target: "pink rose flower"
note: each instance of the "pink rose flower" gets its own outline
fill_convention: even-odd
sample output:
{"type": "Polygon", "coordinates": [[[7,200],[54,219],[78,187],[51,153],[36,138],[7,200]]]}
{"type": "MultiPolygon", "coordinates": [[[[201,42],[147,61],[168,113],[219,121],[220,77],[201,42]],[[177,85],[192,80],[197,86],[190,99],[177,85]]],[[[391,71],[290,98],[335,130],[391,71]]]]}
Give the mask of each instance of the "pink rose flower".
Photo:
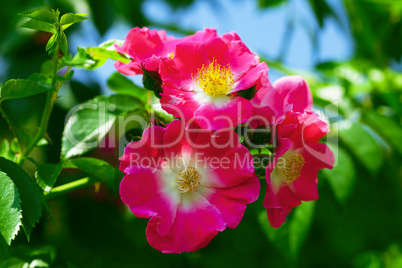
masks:
{"type": "Polygon", "coordinates": [[[182,42],[177,45],[173,58],[166,58],[162,60],[160,67],[160,74],[163,82],[162,86],[163,90],[161,101],[163,109],[186,122],[193,120],[203,129],[216,130],[229,127],[234,127],[239,123],[245,123],[253,114],[253,107],[248,98],[242,97],[241,91],[257,86],[253,90],[257,91],[261,77],[266,76],[268,68],[265,62],[260,63],[257,55],[251,52],[235,33],[229,33],[219,37],[214,37],[202,42],[182,42]]]}
{"type": "Polygon", "coordinates": [[[141,141],[131,143],[126,147],[124,155],[120,158],[121,162],[120,168],[125,174],[120,186],[121,199],[137,217],[150,218],[146,232],[148,242],[153,247],[165,253],[177,253],[195,251],[206,246],[218,232],[223,231],[226,227],[235,228],[242,219],[247,204],[255,201],[259,195],[260,183],[254,172],[253,161],[251,154],[239,141],[237,134],[232,129],[213,133],[198,129],[187,129],[184,123],[176,119],[165,128],[157,126],[151,126],[145,130],[141,141]]]}
{"type": "Polygon", "coordinates": [[[267,77],[262,77],[261,82],[261,87],[251,101],[254,106],[254,115],[256,116],[254,122],[251,122],[251,126],[255,127],[268,124],[273,125],[279,123],[287,112],[291,111],[303,113],[306,110],[312,110],[313,102],[313,98],[307,82],[300,76],[285,76],[275,81],[272,85],[267,77]]]}
{"type": "Polygon", "coordinates": [[[317,142],[329,131],[328,126],[324,121],[320,120],[316,114],[311,111],[305,111],[304,113],[296,112],[288,112],[281,123],[276,126],[276,136],[278,140],[278,146],[276,147],[273,161],[267,168],[266,172],[267,188],[265,197],[262,205],[267,209],[268,220],[273,227],[279,227],[285,222],[287,214],[295,207],[301,204],[301,201],[309,201],[318,199],[317,178],[318,170],[325,168],[332,169],[334,162],[334,157],[332,152],[326,144],[317,142]]]}
{"type": "Polygon", "coordinates": [[[207,28],[203,31],[199,31],[192,35],[177,39],[171,36],[167,37],[165,30],[150,30],[146,27],[141,28],[137,27],[131,29],[126,38],[122,46],[115,45],[117,52],[128,55],[132,60],[127,64],[117,61],[114,64],[117,70],[122,73],[128,75],[132,75],[143,74],[142,65],[149,71],[156,71],[159,67],[160,59],[166,57],[172,57],[177,44],[183,41],[204,41],[212,37],[216,36],[216,30],[214,29],[207,28]]]}

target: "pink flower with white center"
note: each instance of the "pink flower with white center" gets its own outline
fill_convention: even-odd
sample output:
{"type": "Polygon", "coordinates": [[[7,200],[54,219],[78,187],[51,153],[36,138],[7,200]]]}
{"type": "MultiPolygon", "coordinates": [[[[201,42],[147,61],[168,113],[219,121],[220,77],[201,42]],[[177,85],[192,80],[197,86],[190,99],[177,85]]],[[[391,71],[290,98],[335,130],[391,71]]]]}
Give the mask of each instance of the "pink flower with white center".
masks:
{"type": "Polygon", "coordinates": [[[310,111],[305,111],[304,113],[294,112],[288,112],[282,122],[276,126],[276,134],[278,141],[273,161],[268,167],[266,171],[267,189],[263,204],[267,210],[268,220],[273,227],[279,227],[285,222],[287,214],[295,207],[301,204],[301,201],[309,201],[318,199],[317,178],[318,171],[323,168],[332,169],[334,162],[334,157],[332,152],[326,144],[317,142],[329,131],[328,126],[324,121],[320,120],[316,114],[310,111]]]}
{"type": "Polygon", "coordinates": [[[171,36],[167,37],[165,30],[150,30],[146,27],[141,28],[137,27],[131,29],[126,38],[122,46],[115,45],[117,52],[128,55],[132,60],[127,64],[117,61],[114,64],[117,70],[122,73],[128,75],[144,74],[141,66],[144,66],[147,71],[157,71],[161,58],[168,57],[173,57],[175,46],[182,41],[204,41],[217,35],[215,29],[206,28],[204,31],[199,31],[192,35],[177,39],[171,36]]]}
{"type": "Polygon", "coordinates": [[[121,162],[120,168],[125,174],[120,186],[121,199],[137,217],[150,218],[146,231],[147,239],[151,246],[165,253],[177,253],[195,251],[206,246],[218,232],[223,231],[226,227],[235,228],[242,219],[246,205],[256,200],[259,194],[260,184],[254,172],[253,161],[251,154],[239,141],[237,134],[231,130],[227,130],[213,133],[198,129],[186,129],[185,123],[175,120],[166,127],[151,126],[145,130],[141,141],[131,143],[126,147],[124,155],[120,158],[121,162]]]}
{"type": "Polygon", "coordinates": [[[163,90],[161,101],[163,109],[186,122],[193,120],[203,129],[216,130],[229,127],[233,127],[248,120],[253,114],[253,106],[247,98],[243,97],[240,91],[250,89],[254,86],[257,91],[261,77],[267,76],[268,67],[265,62],[260,63],[257,55],[251,52],[235,33],[231,33],[218,37],[211,38],[203,42],[182,42],[177,45],[173,58],[166,58],[162,60],[159,71],[163,82],[162,86],[163,90]]]}
{"type": "Polygon", "coordinates": [[[291,111],[303,113],[306,110],[312,110],[313,102],[313,98],[307,82],[300,76],[285,76],[275,81],[272,85],[267,77],[263,77],[261,80],[261,87],[251,101],[254,106],[254,110],[255,120],[251,123],[251,127],[255,127],[268,124],[273,125],[279,123],[287,112],[291,111]],[[258,119],[262,117],[262,121],[258,119]]]}

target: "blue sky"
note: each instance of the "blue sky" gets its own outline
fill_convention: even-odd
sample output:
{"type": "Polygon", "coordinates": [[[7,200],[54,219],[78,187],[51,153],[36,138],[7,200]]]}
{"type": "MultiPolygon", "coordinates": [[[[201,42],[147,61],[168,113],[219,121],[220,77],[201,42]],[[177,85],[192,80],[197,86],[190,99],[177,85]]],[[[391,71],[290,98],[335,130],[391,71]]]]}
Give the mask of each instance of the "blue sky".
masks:
{"type": "MultiPolygon", "coordinates": [[[[321,61],[334,60],[345,60],[352,56],[353,46],[350,36],[342,2],[337,0],[329,0],[330,5],[335,9],[342,22],[342,27],[332,19],[325,20],[324,28],[318,31],[319,50],[317,51],[313,46],[309,32],[314,32],[318,26],[307,0],[289,0],[287,5],[283,5],[273,8],[261,10],[257,5],[257,1],[243,0],[220,0],[214,1],[196,0],[194,4],[188,8],[174,11],[167,4],[160,0],[147,0],[143,7],[143,13],[152,20],[161,23],[175,23],[189,30],[200,30],[206,27],[216,28],[220,34],[232,31],[236,31],[245,43],[254,51],[262,54],[271,59],[277,59],[283,45],[288,46],[284,60],[285,64],[293,68],[310,70],[313,66],[315,58],[321,61]],[[283,41],[289,18],[294,22],[294,31],[292,37],[288,40],[283,41]]],[[[98,46],[101,42],[111,39],[124,39],[130,27],[122,21],[116,24],[102,37],[96,34],[94,26],[89,22],[84,23],[80,33],[70,39],[72,47],[98,46]]],[[[106,92],[106,81],[108,76],[115,71],[112,62],[108,62],[105,66],[91,73],[77,71],[75,78],[84,82],[91,78],[100,82],[106,92]]],[[[279,78],[279,74],[271,71],[270,76],[273,81],[279,78]]],[[[140,77],[132,79],[140,83],[140,77]]]]}

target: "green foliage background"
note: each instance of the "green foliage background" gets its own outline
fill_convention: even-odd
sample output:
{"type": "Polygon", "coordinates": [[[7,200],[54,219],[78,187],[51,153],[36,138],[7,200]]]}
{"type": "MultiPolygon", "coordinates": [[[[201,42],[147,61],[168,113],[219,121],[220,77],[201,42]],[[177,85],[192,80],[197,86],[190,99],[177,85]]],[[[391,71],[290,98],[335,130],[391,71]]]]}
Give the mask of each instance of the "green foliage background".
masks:
{"type": "MultiPolygon", "coordinates": [[[[193,267],[253,267],[263,265],[269,267],[402,267],[402,83],[402,2],[390,0],[343,0],[350,26],[355,49],[352,59],[345,62],[317,62],[313,72],[295,70],[284,64],[281,57],[277,60],[265,59],[270,68],[285,75],[302,74],[308,81],[314,95],[315,107],[337,115],[329,118],[332,128],[327,140],[337,156],[338,162],[334,170],[323,170],[319,175],[320,200],[303,204],[291,214],[287,223],[279,229],[270,228],[261,204],[263,196],[246,210],[245,216],[238,228],[220,233],[206,248],[194,253],[167,255],[154,250],[146,242],[145,231],[147,220],[135,218],[120,201],[117,188],[121,174],[115,171],[118,155],[114,150],[90,148],[86,151],[79,151],[62,139],[66,114],[70,108],[79,103],[95,104],[102,100],[116,105],[117,109],[110,116],[116,120],[118,115],[140,113],[148,95],[122,76],[115,74],[107,80],[110,89],[120,94],[131,94],[131,96],[98,97],[101,88],[98,84],[86,85],[61,77],[56,83],[64,83],[73,100],[64,105],[56,104],[50,117],[47,138],[52,141],[36,148],[30,155],[39,167],[26,160],[22,169],[6,159],[13,160],[20,149],[5,118],[0,119],[0,176],[0,189],[9,195],[0,197],[0,206],[11,207],[7,200],[15,200],[15,209],[7,212],[15,219],[22,217],[22,221],[10,222],[4,211],[0,211],[0,223],[20,230],[8,251],[4,236],[13,237],[12,232],[0,237],[0,267],[24,267],[27,263],[34,267],[176,267],[180,266],[193,267]],[[48,189],[76,182],[88,186],[66,194],[48,189]],[[335,94],[339,100],[338,106],[331,104],[335,94]],[[36,178],[41,189],[32,184],[32,177],[36,178]],[[41,212],[41,205],[50,213],[41,212]],[[59,164],[61,156],[67,160],[59,164]],[[78,154],[84,157],[70,159],[78,154]]],[[[48,85],[35,82],[28,87],[36,93],[23,98],[4,94],[18,90],[8,79],[24,79],[40,71],[41,79],[52,79],[49,57],[44,51],[50,35],[44,32],[27,32],[15,31],[22,20],[16,14],[36,7],[59,8],[62,14],[70,12],[80,13],[78,2],[87,4],[90,10],[89,19],[93,21],[100,34],[104,34],[121,17],[133,26],[161,27],[183,34],[193,32],[178,25],[163,25],[152,21],[141,12],[143,1],[122,0],[46,1],[15,1],[3,2],[0,11],[0,47],[7,69],[1,71],[1,106],[3,110],[29,116],[11,118],[22,132],[15,134],[25,147],[36,133],[48,85]]],[[[79,50],[78,57],[65,58],[65,64],[87,69],[96,68],[109,58],[119,57],[98,48],[79,50]]],[[[328,18],[339,19],[326,0],[308,0],[319,26],[323,28],[328,18]]],[[[84,121],[93,115],[77,113],[77,124],[65,131],[87,129],[90,133],[95,127],[84,121]]],[[[285,0],[258,0],[260,9],[268,9],[292,3],[285,0]]],[[[170,0],[168,4],[173,8],[186,8],[194,2],[170,0]]],[[[134,137],[142,134],[138,126],[131,126],[127,135],[134,137]]],[[[78,23],[66,31],[67,37],[80,28],[78,23]]],[[[319,42],[311,34],[311,43],[319,42]]],[[[83,132],[81,137],[88,137],[88,133],[83,132]]]]}

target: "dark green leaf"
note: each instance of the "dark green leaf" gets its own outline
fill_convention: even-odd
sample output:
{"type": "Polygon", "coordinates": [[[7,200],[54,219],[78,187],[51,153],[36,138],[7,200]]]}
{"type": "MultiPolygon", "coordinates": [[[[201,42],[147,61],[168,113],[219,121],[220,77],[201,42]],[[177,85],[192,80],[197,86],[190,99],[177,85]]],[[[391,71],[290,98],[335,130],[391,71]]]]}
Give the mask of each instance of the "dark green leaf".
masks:
{"type": "Polygon", "coordinates": [[[110,187],[114,188],[114,179],[115,171],[113,167],[105,161],[95,158],[85,157],[68,160],[70,163],[84,172],[88,174],[88,176],[96,178],[103,182],[110,187]]]}
{"type": "Polygon", "coordinates": [[[388,141],[392,144],[394,149],[400,154],[402,155],[402,144],[401,140],[402,134],[402,127],[389,117],[381,115],[372,111],[368,111],[365,115],[365,121],[371,126],[379,133],[388,141]]]}
{"type": "Polygon", "coordinates": [[[34,95],[49,91],[52,88],[48,84],[41,82],[35,82],[30,80],[20,79],[13,79],[7,81],[1,89],[0,94],[0,103],[8,99],[12,99],[23,98],[34,95]]]}
{"type": "Polygon", "coordinates": [[[139,99],[144,103],[147,103],[148,96],[147,95],[147,91],[143,88],[140,87],[135,84],[125,76],[120,73],[117,72],[112,74],[109,78],[107,82],[108,86],[114,91],[121,94],[124,94],[133,96],[139,99]]]}
{"type": "Polygon", "coordinates": [[[308,235],[311,225],[313,213],[314,212],[315,202],[302,202],[302,204],[295,208],[293,213],[293,217],[289,223],[289,248],[291,257],[296,260],[298,257],[299,250],[306,239],[308,235]]]}
{"type": "Polygon", "coordinates": [[[347,144],[347,145],[356,156],[367,169],[368,170],[375,174],[377,173],[382,165],[384,158],[384,156],[380,146],[375,140],[367,131],[362,124],[346,122],[346,123],[341,125],[339,131],[339,135],[342,141],[347,144]]]}
{"type": "Polygon", "coordinates": [[[54,34],[56,33],[56,31],[55,27],[51,24],[47,22],[35,20],[33,19],[29,19],[20,26],[20,27],[25,28],[48,32],[54,34]]]}
{"type": "Polygon", "coordinates": [[[30,18],[37,20],[46,22],[52,24],[58,21],[58,17],[57,16],[53,10],[41,9],[34,9],[36,10],[32,10],[21,12],[18,15],[30,18]]]}
{"type": "Polygon", "coordinates": [[[293,209],[293,213],[287,217],[287,221],[279,228],[275,228],[270,225],[268,221],[266,211],[261,212],[259,219],[260,224],[266,234],[268,239],[283,255],[287,259],[294,264],[298,257],[298,253],[307,236],[310,229],[315,203],[313,202],[302,202],[302,204],[293,209]]]}
{"type": "Polygon", "coordinates": [[[249,100],[253,98],[255,96],[256,92],[256,86],[254,86],[248,89],[242,90],[236,92],[237,96],[239,96],[245,98],[249,100]]]}
{"type": "Polygon", "coordinates": [[[65,158],[70,158],[74,156],[80,155],[88,151],[97,147],[99,143],[109,131],[119,115],[125,115],[126,113],[140,109],[143,109],[143,104],[137,99],[131,96],[125,95],[113,95],[106,97],[99,97],[80,105],[76,111],[69,118],[64,131],[62,141],[62,156],[65,158]]]}
{"type": "Polygon", "coordinates": [[[146,89],[154,92],[154,93],[157,98],[161,98],[162,88],[162,81],[160,76],[158,72],[156,71],[150,71],[146,70],[143,66],[141,67],[144,73],[143,78],[143,84],[146,89]]]}
{"type": "Polygon", "coordinates": [[[39,220],[42,213],[42,204],[45,203],[43,194],[33,179],[20,167],[16,164],[4,158],[0,158],[0,170],[4,172],[12,179],[18,190],[20,195],[22,212],[22,222],[26,235],[29,241],[31,232],[33,228],[39,220]]]}
{"type": "Polygon", "coordinates": [[[0,235],[1,235],[0,239],[4,239],[9,246],[18,232],[22,223],[21,222],[22,215],[21,204],[21,200],[19,196],[18,190],[16,186],[6,173],[0,171],[0,235]]]}
{"type": "Polygon", "coordinates": [[[287,0],[258,0],[259,9],[260,8],[265,8],[274,7],[287,2],[287,0]]]}
{"type": "Polygon", "coordinates": [[[73,24],[76,23],[80,22],[88,18],[84,16],[87,14],[78,14],[68,13],[66,14],[65,14],[61,17],[60,22],[63,28],[63,30],[67,28],[73,24]]]}
{"type": "Polygon", "coordinates": [[[50,192],[50,191],[57,179],[61,171],[62,167],[62,163],[58,163],[60,164],[47,164],[39,165],[35,174],[36,179],[39,185],[43,190],[45,192],[50,192]]]}
{"type": "Polygon", "coordinates": [[[321,170],[327,178],[334,192],[334,194],[337,199],[341,204],[345,204],[345,203],[352,192],[354,187],[356,178],[355,169],[353,162],[350,156],[342,149],[337,146],[330,144],[328,145],[334,153],[336,162],[332,170],[326,169],[321,170]]]}
{"type": "Polygon", "coordinates": [[[64,32],[61,32],[60,47],[63,53],[66,55],[68,54],[68,47],[67,38],[64,32]]]}

